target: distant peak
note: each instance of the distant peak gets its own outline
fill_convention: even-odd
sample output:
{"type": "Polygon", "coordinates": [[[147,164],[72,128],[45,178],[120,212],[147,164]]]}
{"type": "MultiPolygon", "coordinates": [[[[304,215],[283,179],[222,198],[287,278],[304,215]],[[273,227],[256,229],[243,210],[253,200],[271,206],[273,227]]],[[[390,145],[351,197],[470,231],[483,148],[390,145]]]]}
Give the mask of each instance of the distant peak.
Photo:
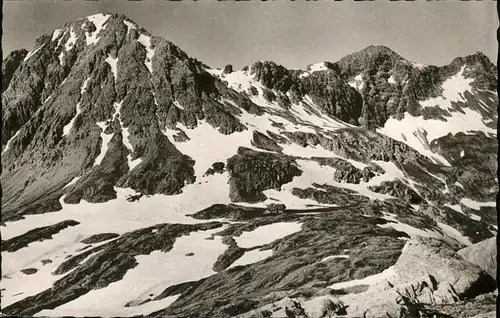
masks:
{"type": "Polygon", "coordinates": [[[112,13],[97,13],[84,18],[79,20],[80,21],[84,20],[84,24],[87,21],[91,22],[95,25],[105,25],[103,24],[114,25],[120,24],[122,23],[126,25],[130,28],[141,29],[139,25],[129,17],[122,14],[112,13]]]}
{"type": "Polygon", "coordinates": [[[367,54],[366,53],[378,55],[385,55],[392,56],[400,58],[402,58],[399,54],[394,51],[386,46],[382,45],[371,45],[358,52],[359,53],[363,54],[363,53],[367,54]]]}
{"type": "Polygon", "coordinates": [[[474,53],[463,57],[458,57],[453,60],[451,64],[452,65],[460,64],[461,65],[467,65],[484,64],[488,65],[493,64],[489,58],[483,53],[479,51],[478,51],[474,53]]]}
{"type": "Polygon", "coordinates": [[[130,18],[122,14],[104,12],[103,13],[99,13],[88,16],[83,19],[86,19],[92,21],[100,20],[104,20],[104,19],[112,21],[120,21],[127,20],[135,24],[130,18]]]}

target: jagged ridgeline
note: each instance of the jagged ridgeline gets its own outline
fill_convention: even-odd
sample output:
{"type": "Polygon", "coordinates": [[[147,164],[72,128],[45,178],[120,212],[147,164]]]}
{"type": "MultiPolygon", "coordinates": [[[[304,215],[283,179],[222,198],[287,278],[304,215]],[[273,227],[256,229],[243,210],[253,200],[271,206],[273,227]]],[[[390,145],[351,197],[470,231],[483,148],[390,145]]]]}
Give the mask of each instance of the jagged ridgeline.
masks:
{"type": "Polygon", "coordinates": [[[304,70],[291,70],[267,60],[236,70],[230,65],[218,70],[190,57],[170,41],[154,36],[123,15],[99,14],[63,25],[37,39],[33,49],[10,52],[2,64],[2,314],[15,315],[226,317],[326,317],[333,314],[370,317],[438,314],[465,317],[495,311],[495,262],[483,261],[495,257],[497,170],[497,69],[483,53],[457,58],[445,67],[413,63],[384,46],[372,46],[334,62],[313,63],[304,70]]]}

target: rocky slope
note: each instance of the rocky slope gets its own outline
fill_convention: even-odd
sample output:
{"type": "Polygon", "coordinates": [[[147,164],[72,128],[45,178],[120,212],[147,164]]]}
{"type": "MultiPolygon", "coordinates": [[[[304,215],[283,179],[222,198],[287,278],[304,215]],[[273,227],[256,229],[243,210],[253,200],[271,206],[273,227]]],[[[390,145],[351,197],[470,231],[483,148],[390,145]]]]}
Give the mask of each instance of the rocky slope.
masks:
{"type": "Polygon", "coordinates": [[[443,67],[417,65],[382,46],[372,46],[332,63],[311,64],[306,70],[291,70],[272,62],[258,62],[241,70],[212,68],[190,57],[172,43],[152,35],[123,15],[99,14],[68,23],[38,39],[32,51],[17,51],[8,56],[2,67],[2,272],[1,289],[2,313],[9,315],[92,316],[256,317],[400,316],[453,315],[478,315],[494,311],[493,240],[496,235],[497,152],[496,133],[497,118],[496,67],[481,53],[458,59],[443,67]]]}

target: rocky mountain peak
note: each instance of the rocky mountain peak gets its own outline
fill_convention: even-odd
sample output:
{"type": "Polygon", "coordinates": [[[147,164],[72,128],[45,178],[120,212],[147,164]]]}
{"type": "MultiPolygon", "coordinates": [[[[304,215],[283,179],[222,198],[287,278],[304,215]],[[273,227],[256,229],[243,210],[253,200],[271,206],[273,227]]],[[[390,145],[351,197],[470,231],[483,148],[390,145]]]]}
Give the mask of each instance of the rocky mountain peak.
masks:
{"type": "Polygon", "coordinates": [[[468,55],[464,57],[458,57],[453,60],[451,64],[458,63],[467,64],[468,66],[481,65],[486,65],[490,66],[490,65],[494,67],[494,65],[487,56],[483,53],[478,51],[478,52],[468,55]]]}
{"type": "Polygon", "coordinates": [[[349,77],[354,76],[364,71],[370,71],[375,72],[379,70],[387,71],[391,69],[396,65],[405,65],[411,63],[395,52],[387,47],[382,45],[372,45],[358,52],[350,54],[344,57],[334,64],[337,64],[341,71],[349,77]]]}
{"type": "Polygon", "coordinates": [[[382,45],[371,45],[354,54],[371,56],[388,56],[403,59],[400,55],[391,49],[386,46],[382,45]]]}

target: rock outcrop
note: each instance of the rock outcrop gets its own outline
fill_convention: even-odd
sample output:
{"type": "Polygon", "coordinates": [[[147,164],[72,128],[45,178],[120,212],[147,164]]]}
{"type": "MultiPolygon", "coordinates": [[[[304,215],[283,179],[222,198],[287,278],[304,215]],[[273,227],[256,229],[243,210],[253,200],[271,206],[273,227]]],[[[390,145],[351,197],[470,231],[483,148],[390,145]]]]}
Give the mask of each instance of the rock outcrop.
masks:
{"type": "Polygon", "coordinates": [[[458,251],[458,254],[462,256],[466,260],[481,267],[484,271],[497,280],[497,254],[498,250],[497,245],[497,241],[496,237],[492,237],[492,238],[482,241],[470,246],[464,248],[458,251]]]}
{"type": "Polygon", "coordinates": [[[290,182],[295,176],[299,176],[303,173],[297,166],[293,158],[287,156],[262,152],[259,152],[246,148],[239,147],[238,154],[228,159],[227,168],[230,174],[230,197],[233,203],[241,201],[250,202],[262,201],[266,198],[262,191],[269,189],[280,189],[281,185],[290,182]]]}

